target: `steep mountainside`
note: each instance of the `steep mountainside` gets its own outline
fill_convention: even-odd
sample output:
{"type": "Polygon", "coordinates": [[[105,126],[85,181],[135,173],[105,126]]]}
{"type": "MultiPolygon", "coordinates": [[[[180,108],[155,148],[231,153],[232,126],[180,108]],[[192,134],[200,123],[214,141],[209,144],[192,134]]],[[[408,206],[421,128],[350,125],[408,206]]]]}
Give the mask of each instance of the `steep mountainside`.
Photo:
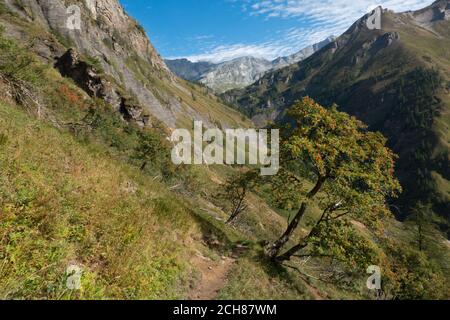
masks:
{"type": "MultiPolygon", "coordinates": [[[[360,208],[355,208],[358,214],[336,224],[336,230],[317,238],[320,246],[305,259],[295,259],[287,265],[277,264],[267,258],[266,244],[275,242],[286,229],[286,221],[298,210],[283,193],[280,205],[265,183],[257,188],[245,188],[245,210],[230,224],[225,223],[233,212],[234,201],[226,190],[236,194],[236,183],[229,187],[230,179],[248,169],[231,166],[175,166],[171,160],[172,144],[167,140],[172,123],[192,128],[192,118],[207,119],[206,124],[246,126],[252,124],[240,114],[224,106],[205,88],[182,81],[169,72],[136,23],[113,0],[59,1],[1,1],[0,6],[0,299],[66,300],[75,299],[228,299],[380,299],[380,294],[367,289],[367,263],[383,266],[384,299],[447,299],[450,295],[447,284],[450,267],[448,243],[437,231],[425,229],[417,246],[416,222],[401,223],[383,215],[383,230],[359,216],[360,208]],[[82,31],[70,31],[59,24],[63,20],[63,6],[75,3],[82,8],[82,31]],[[157,100],[160,105],[146,104],[145,97],[157,100]]],[[[293,244],[307,232],[314,233],[314,221],[321,222],[321,200],[312,200],[307,219],[301,220],[291,242],[293,244]]],[[[295,201],[303,189],[286,185],[287,197],[295,201]]],[[[303,177],[301,185],[308,189],[313,186],[308,177],[303,177]]],[[[251,181],[246,173],[242,179],[246,187],[251,181]]]]}
{"type": "Polygon", "coordinates": [[[142,27],[134,20],[126,14],[117,0],[86,0],[82,1],[44,0],[2,0],[6,9],[15,14],[2,19],[6,35],[19,38],[25,43],[45,61],[50,62],[56,61],[58,67],[63,75],[72,78],[92,96],[102,98],[124,114],[124,118],[131,118],[140,123],[147,124],[149,117],[154,117],[173,129],[181,123],[185,124],[189,118],[197,118],[207,124],[218,122],[231,126],[239,123],[241,117],[216,101],[215,97],[204,93],[202,89],[177,78],[172,74],[149,41],[142,27]],[[80,9],[81,19],[78,30],[75,22],[78,9],[71,8],[70,4],[76,4],[80,9]],[[79,61],[89,61],[96,71],[79,61]],[[93,88],[85,88],[88,81],[93,88]]]}
{"type": "Polygon", "coordinates": [[[318,43],[305,48],[294,54],[289,56],[283,57],[278,58],[272,61],[272,69],[279,69],[301,61],[309,57],[321,49],[335,40],[335,37],[332,36],[318,43]]]}
{"type": "Polygon", "coordinates": [[[382,30],[369,30],[366,23],[369,14],[358,21],[343,35],[309,58],[300,63],[267,74],[255,84],[247,88],[226,93],[224,99],[236,104],[260,125],[272,120],[283,121],[285,108],[301,97],[308,95],[324,105],[338,104],[340,109],[354,115],[370,125],[370,129],[382,131],[389,139],[390,145],[399,156],[398,173],[405,190],[400,203],[399,215],[406,216],[410,207],[421,201],[433,203],[435,211],[446,217],[448,225],[450,217],[450,164],[449,160],[450,138],[450,1],[441,0],[426,8],[415,12],[397,13],[387,10],[382,10],[382,30]]]}
{"type": "Polygon", "coordinates": [[[251,84],[258,80],[267,72],[271,70],[275,70],[303,60],[333,41],[334,37],[329,37],[323,41],[303,49],[295,54],[270,61],[253,57],[242,57],[216,64],[212,64],[207,62],[202,61],[193,63],[185,59],[169,60],[165,61],[173,73],[186,80],[200,82],[216,91],[220,93],[233,89],[242,88],[251,84]]]}

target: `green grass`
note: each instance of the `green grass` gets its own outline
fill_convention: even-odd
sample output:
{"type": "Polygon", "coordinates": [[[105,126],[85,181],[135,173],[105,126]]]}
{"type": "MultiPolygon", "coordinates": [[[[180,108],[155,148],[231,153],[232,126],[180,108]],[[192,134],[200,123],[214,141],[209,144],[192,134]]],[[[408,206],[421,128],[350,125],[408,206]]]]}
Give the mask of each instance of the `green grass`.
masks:
{"type": "MultiPolygon", "coordinates": [[[[141,129],[120,119],[117,113],[103,102],[89,98],[70,80],[61,78],[55,70],[33,59],[28,50],[7,41],[2,43],[2,67],[12,71],[18,59],[31,62],[17,74],[23,80],[30,82],[46,107],[44,119],[36,120],[33,109],[25,110],[11,102],[0,101],[0,299],[170,299],[187,297],[191,283],[200,280],[192,256],[198,251],[216,261],[223,255],[233,255],[238,245],[245,245],[249,248],[236,262],[217,298],[224,299],[310,299],[325,298],[342,299],[371,297],[364,288],[365,274],[346,274],[352,284],[326,283],[318,279],[329,266],[329,261],[316,259],[295,263],[307,276],[290,269],[275,266],[263,258],[260,240],[275,240],[285,228],[288,212],[271,208],[266,194],[252,194],[249,199],[249,208],[232,227],[224,224],[228,213],[220,208],[225,205],[215,195],[233,168],[226,166],[179,168],[166,174],[168,155],[158,150],[145,170],[141,171],[142,160],[134,157],[142,135],[141,129]],[[82,291],[71,291],[66,288],[66,267],[74,264],[83,266],[82,291]],[[218,239],[219,245],[208,247],[207,238],[218,239]]],[[[241,114],[225,106],[205,88],[180,80],[172,82],[149,69],[144,61],[133,56],[126,64],[141,82],[148,84],[163,105],[171,98],[178,100],[184,111],[194,110],[218,126],[245,127],[251,125],[241,114]]],[[[430,246],[425,255],[448,271],[448,248],[442,245],[430,246]]],[[[407,226],[395,224],[387,229],[404,245],[411,246],[414,231],[407,226]]],[[[26,34],[44,39],[50,35],[41,29],[8,14],[8,21],[19,24],[26,34]]],[[[164,141],[166,133],[164,127],[146,130],[150,142],[164,141]]],[[[320,211],[312,206],[301,228],[308,229],[320,211]]],[[[180,116],[176,123],[190,129],[193,123],[188,116],[180,116]]],[[[357,230],[368,240],[378,240],[370,229],[357,230]]],[[[88,58],[93,66],[99,62],[88,58]]],[[[297,238],[305,231],[298,230],[297,238]]]]}
{"type": "Polygon", "coordinates": [[[187,250],[181,244],[194,230],[195,223],[187,208],[161,185],[142,175],[136,169],[105,157],[101,151],[90,150],[66,134],[30,118],[15,108],[1,104],[0,109],[0,122],[2,134],[8,138],[1,148],[0,157],[1,178],[0,183],[0,289],[0,297],[5,299],[18,298],[48,298],[52,299],[79,298],[85,299],[102,298],[150,299],[179,297],[185,288],[187,262],[182,257],[187,255],[187,250]],[[83,290],[74,294],[65,289],[65,268],[74,263],[84,267],[83,290]],[[130,191],[126,188],[130,183],[138,190],[130,191]]]}
{"type": "MultiPolygon", "coordinates": [[[[231,253],[237,244],[249,244],[251,249],[257,247],[253,241],[266,235],[257,224],[259,212],[256,208],[243,219],[253,222],[230,228],[200,207],[201,203],[208,207],[208,200],[201,198],[206,191],[212,199],[219,183],[211,181],[211,174],[223,180],[233,169],[223,166],[185,170],[168,179],[154,179],[160,175],[160,167],[150,164],[144,173],[138,169],[142,163],[133,158],[134,150],[139,142],[140,129],[123,121],[104,103],[91,99],[77,88],[71,80],[62,78],[55,70],[31,59],[23,79],[37,79],[33,86],[42,90],[44,104],[51,116],[47,119],[53,126],[34,118],[33,111],[28,116],[21,107],[2,102],[0,106],[0,211],[0,297],[6,299],[166,299],[186,297],[195,264],[191,265],[192,250],[198,249],[211,257],[231,253]],[[73,263],[83,268],[82,291],[71,291],[66,288],[66,268],[73,263]],[[217,238],[222,246],[212,249],[203,246],[202,240],[205,236],[217,238]],[[182,194],[167,190],[181,181],[183,185],[182,194]]],[[[236,111],[228,112],[215,102],[211,111],[215,116],[232,120],[237,127],[245,123],[236,111]]],[[[201,88],[195,86],[199,110],[206,110],[213,97],[205,97],[201,88]]],[[[11,42],[6,42],[11,57],[18,54],[27,59],[33,56],[11,42]]],[[[173,90],[187,100],[191,96],[181,87],[173,90]]],[[[270,280],[270,274],[263,274],[268,285],[279,280],[270,280]]],[[[266,227],[273,228],[269,215],[264,222],[266,227]]],[[[217,208],[216,215],[226,219],[226,214],[217,208]]],[[[152,134],[162,134],[155,129],[152,134]]]]}
{"type": "Polygon", "coordinates": [[[226,285],[219,293],[219,299],[232,300],[238,299],[249,300],[308,300],[314,298],[308,291],[304,281],[297,276],[283,269],[278,269],[263,261],[256,257],[246,257],[239,260],[232,270],[230,279],[226,285]]]}

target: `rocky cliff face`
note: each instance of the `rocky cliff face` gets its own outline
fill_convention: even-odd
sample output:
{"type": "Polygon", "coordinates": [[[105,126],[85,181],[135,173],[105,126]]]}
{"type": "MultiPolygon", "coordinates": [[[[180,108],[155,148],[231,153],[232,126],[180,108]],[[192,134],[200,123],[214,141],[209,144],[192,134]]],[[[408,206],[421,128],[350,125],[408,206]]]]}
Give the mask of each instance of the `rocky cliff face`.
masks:
{"type": "Polygon", "coordinates": [[[186,59],[175,59],[173,60],[165,60],[166,64],[176,75],[186,80],[198,82],[202,77],[205,74],[211,71],[216,68],[219,64],[216,64],[204,61],[194,63],[186,59]]]}
{"type": "Polygon", "coordinates": [[[266,72],[271,69],[271,64],[269,61],[252,57],[242,57],[226,62],[220,64],[212,70],[202,75],[200,79],[200,82],[213,89],[217,92],[224,92],[231,89],[242,88],[253,83],[261,77],[266,72]]]}
{"type": "MultiPolygon", "coordinates": [[[[53,0],[1,0],[12,13],[27,23],[17,23],[16,19],[5,19],[2,23],[6,29],[6,35],[25,41],[33,41],[32,49],[46,62],[53,63],[65,56],[65,63],[60,63],[59,68],[65,76],[71,77],[91,95],[99,95],[118,110],[123,110],[123,100],[135,101],[131,115],[141,124],[150,114],[170,127],[175,127],[181,119],[196,118],[207,123],[226,121],[226,119],[211,119],[211,111],[205,112],[204,108],[198,105],[198,99],[201,93],[196,93],[197,100],[184,98],[193,95],[191,88],[173,75],[150,42],[141,26],[127,14],[117,0],[79,0],[75,1],[53,0]],[[95,68],[89,68],[78,61],[72,61],[73,65],[68,67],[66,58],[74,58],[74,52],[85,61],[94,61],[95,68]],[[31,32],[32,27],[39,31],[40,37],[33,39],[25,39],[31,32]],[[99,82],[94,85],[95,89],[90,88],[94,82],[99,82]],[[89,81],[89,84],[81,81],[89,81]],[[71,47],[73,51],[69,54],[71,47]]],[[[220,109],[225,106],[215,106],[220,109]]]]}
{"type": "MultiPolygon", "coordinates": [[[[46,29],[55,35],[66,48],[61,48],[56,52],[50,50],[41,50],[41,54],[48,60],[57,60],[65,54],[64,49],[75,48],[81,54],[97,59],[106,74],[110,75],[121,86],[130,93],[137,96],[145,111],[155,115],[168,125],[174,125],[176,117],[176,110],[169,110],[160,103],[153,92],[147,88],[130,69],[129,64],[136,60],[148,65],[151,71],[167,81],[173,81],[174,78],[142,30],[135,21],[126,14],[120,4],[115,0],[88,0],[71,2],[80,7],[80,28],[76,29],[76,21],[71,19],[76,17],[77,12],[72,10],[63,0],[24,0],[19,3],[12,0],[6,0],[7,6],[25,19],[46,29]],[[68,28],[73,25],[75,29],[68,28]]],[[[113,103],[115,108],[120,109],[120,93],[116,90],[112,90],[108,100],[113,103]]],[[[66,76],[74,75],[75,70],[71,71],[66,76]]],[[[76,75],[76,81],[81,79],[80,75],[76,75]]],[[[80,86],[86,87],[85,83],[80,86]]],[[[13,30],[16,26],[11,26],[13,30]]]]}
{"type": "Polygon", "coordinates": [[[450,3],[443,1],[437,1],[430,6],[421,10],[408,12],[404,14],[412,17],[413,21],[423,26],[431,26],[434,22],[442,20],[450,20],[450,3]]]}

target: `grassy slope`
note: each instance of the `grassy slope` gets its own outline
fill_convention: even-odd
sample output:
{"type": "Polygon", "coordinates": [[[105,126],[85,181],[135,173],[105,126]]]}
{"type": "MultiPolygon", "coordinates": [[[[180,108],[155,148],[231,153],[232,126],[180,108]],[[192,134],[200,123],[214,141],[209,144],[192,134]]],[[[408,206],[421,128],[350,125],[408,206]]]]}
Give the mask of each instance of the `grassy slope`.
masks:
{"type": "MultiPolygon", "coordinates": [[[[69,79],[64,79],[52,68],[36,61],[26,68],[21,76],[37,79],[32,85],[44,105],[42,120],[35,119],[35,109],[16,105],[11,100],[5,83],[0,83],[0,132],[2,144],[0,150],[0,298],[92,299],[119,298],[129,299],[180,298],[187,297],[191,283],[198,281],[199,273],[191,258],[198,252],[215,259],[222,254],[230,254],[236,243],[250,243],[270,232],[272,240],[281,228],[281,222],[273,223],[271,219],[280,220],[266,205],[261,211],[261,201],[256,198],[247,222],[237,229],[225,227],[223,223],[226,213],[208,201],[214,198],[220,184],[232,170],[226,167],[193,168],[189,188],[175,191],[170,189],[177,181],[159,181],[160,172],[152,167],[144,173],[139,170],[139,164],[129,158],[137,142],[136,129],[127,125],[98,101],[92,100],[69,79]],[[66,268],[72,264],[83,266],[82,291],[69,291],[66,287],[66,268]],[[83,120],[93,107],[100,119],[94,130],[83,125],[83,120]],[[220,240],[219,247],[210,248],[201,240],[206,237],[214,237],[220,240]],[[261,214],[265,217],[264,226],[257,222],[261,214]]],[[[202,88],[183,82],[177,87],[168,89],[193,103],[233,126],[249,124],[247,120],[235,111],[225,108],[211,95],[205,95],[202,88]]],[[[270,280],[271,274],[259,273],[273,299],[301,296],[284,281],[270,280]],[[272,291],[274,285],[282,289],[272,291]]],[[[14,58],[28,56],[21,47],[7,44],[10,55],[1,56],[14,65],[14,58]]],[[[252,268],[262,268],[257,260],[249,258],[252,268]]],[[[25,35],[32,31],[24,22],[25,35]]],[[[38,28],[34,32],[42,37],[42,30],[38,28]]],[[[240,273],[241,268],[239,263],[235,272],[240,273]]],[[[262,284],[252,283],[260,289],[262,284]]]]}
{"type": "Polygon", "coordinates": [[[1,179],[0,184],[0,237],[1,241],[0,260],[0,298],[93,299],[117,298],[132,299],[153,299],[182,298],[187,296],[190,284],[200,276],[189,260],[199,252],[212,259],[232,253],[236,244],[247,244],[251,247],[237,262],[219,298],[258,298],[287,299],[314,298],[304,281],[294,273],[273,269],[259,257],[261,249],[255,242],[261,238],[273,239],[281,230],[283,220],[266,206],[261,209],[261,200],[253,196],[250,212],[241,218],[236,227],[230,228],[224,225],[225,213],[207,200],[216,193],[212,190],[204,200],[199,194],[217,188],[210,175],[217,177],[217,173],[200,169],[197,178],[203,185],[197,194],[186,196],[168,190],[168,185],[153,180],[151,175],[143,174],[137,168],[111,156],[111,151],[97,143],[85,143],[66,132],[62,132],[26,114],[17,107],[1,103],[0,110],[1,135],[7,138],[0,152],[1,179]],[[65,269],[72,264],[83,266],[82,291],[70,291],[66,289],[65,269]],[[201,241],[205,236],[219,239],[219,247],[210,248],[201,241]],[[242,283],[242,276],[248,280],[242,283]]]}
{"type": "Polygon", "coordinates": [[[222,126],[236,128],[249,127],[252,123],[237,111],[225,105],[205,87],[176,78],[176,82],[170,82],[164,77],[160,78],[156,77],[147,63],[136,57],[133,59],[128,59],[127,65],[141,82],[145,84],[155,95],[163,105],[168,104],[170,99],[176,98],[184,110],[179,116],[177,120],[177,126],[189,129],[192,127],[192,116],[188,110],[191,108],[201,115],[205,121],[222,126]]]}
{"type": "Polygon", "coordinates": [[[80,298],[167,298],[179,296],[182,285],[178,288],[173,284],[182,282],[185,276],[187,249],[181,244],[198,231],[188,210],[173,194],[168,193],[162,185],[140,174],[137,170],[104,156],[104,150],[83,146],[72,137],[31,118],[14,108],[2,104],[0,108],[1,131],[7,138],[7,143],[2,147],[0,155],[1,173],[0,191],[1,227],[1,246],[0,297],[5,298],[75,298],[64,287],[64,269],[71,263],[83,265],[84,269],[84,290],[76,296],[80,298]],[[136,190],[126,190],[130,183],[136,190]],[[167,233],[168,228],[174,232],[167,233]]]}
{"type": "MultiPolygon", "coordinates": [[[[233,255],[238,244],[246,244],[249,248],[238,258],[218,298],[264,298],[277,299],[358,298],[370,296],[364,288],[365,275],[355,278],[352,287],[341,287],[331,283],[323,283],[316,279],[327,265],[320,261],[309,261],[301,267],[311,276],[301,278],[295,271],[274,268],[261,257],[262,249],[257,242],[262,239],[274,240],[285,226],[285,220],[256,195],[251,196],[249,210],[233,227],[224,226],[223,220],[228,216],[215,196],[231,167],[195,167],[180,188],[172,189],[180,181],[155,179],[160,173],[156,167],[141,173],[138,163],[131,160],[130,155],[137,142],[136,130],[119,120],[100,104],[83,94],[71,81],[62,78],[52,68],[46,67],[35,88],[45,97],[46,118],[39,121],[11,102],[4,87],[0,87],[0,134],[3,138],[0,150],[0,269],[0,298],[11,298],[89,299],[96,298],[176,298],[188,296],[190,285],[201,277],[192,257],[198,253],[215,260],[222,255],[233,255]],[[94,107],[105,120],[93,132],[83,128],[75,130],[60,124],[80,121],[88,112],[89,105],[94,107]],[[69,264],[83,265],[82,291],[67,291],[65,271],[69,264]],[[218,238],[218,244],[207,246],[205,238],[218,238]]],[[[196,101],[201,100],[204,108],[213,97],[203,97],[202,88],[196,87],[196,101]]],[[[220,117],[229,112],[216,104],[214,112],[220,117]]],[[[185,98],[190,99],[188,90],[185,98]]],[[[42,69],[40,63],[35,68],[42,69]]],[[[244,121],[233,116],[236,121],[244,121]]]]}

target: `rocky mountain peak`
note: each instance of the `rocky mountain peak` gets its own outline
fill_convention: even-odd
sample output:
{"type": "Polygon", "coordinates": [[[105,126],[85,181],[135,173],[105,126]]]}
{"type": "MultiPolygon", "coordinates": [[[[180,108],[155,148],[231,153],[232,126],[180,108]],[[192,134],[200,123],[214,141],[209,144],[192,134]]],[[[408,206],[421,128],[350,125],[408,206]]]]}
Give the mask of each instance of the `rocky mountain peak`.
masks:
{"type": "Polygon", "coordinates": [[[409,15],[412,16],[415,21],[420,24],[427,26],[435,22],[445,20],[450,20],[450,0],[438,0],[430,6],[418,11],[408,12],[409,15]]]}
{"type": "Polygon", "coordinates": [[[335,40],[335,37],[329,37],[323,41],[305,48],[298,52],[292,55],[278,58],[272,61],[251,56],[246,56],[215,64],[206,61],[192,62],[186,59],[165,60],[169,67],[175,74],[189,81],[197,81],[202,83],[219,93],[222,93],[228,90],[245,87],[259,80],[266,72],[279,69],[301,61],[305,59],[335,40]]]}

